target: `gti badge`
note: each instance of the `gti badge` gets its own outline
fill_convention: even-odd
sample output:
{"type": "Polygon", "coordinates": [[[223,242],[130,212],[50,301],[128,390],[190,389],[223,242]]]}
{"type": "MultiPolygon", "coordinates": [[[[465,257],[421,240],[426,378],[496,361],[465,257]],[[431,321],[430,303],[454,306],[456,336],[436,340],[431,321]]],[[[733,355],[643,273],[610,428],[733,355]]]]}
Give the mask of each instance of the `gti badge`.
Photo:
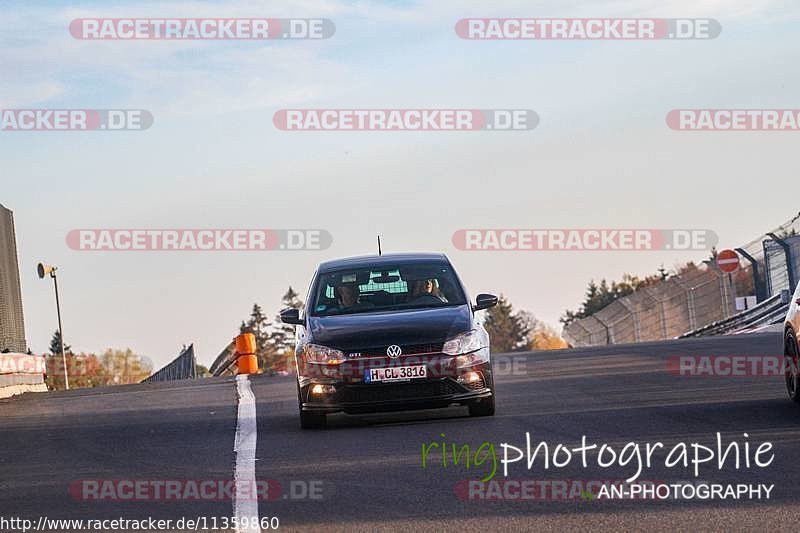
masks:
{"type": "Polygon", "coordinates": [[[400,346],[396,345],[392,345],[387,348],[386,353],[390,358],[396,358],[400,356],[402,352],[400,346]]]}

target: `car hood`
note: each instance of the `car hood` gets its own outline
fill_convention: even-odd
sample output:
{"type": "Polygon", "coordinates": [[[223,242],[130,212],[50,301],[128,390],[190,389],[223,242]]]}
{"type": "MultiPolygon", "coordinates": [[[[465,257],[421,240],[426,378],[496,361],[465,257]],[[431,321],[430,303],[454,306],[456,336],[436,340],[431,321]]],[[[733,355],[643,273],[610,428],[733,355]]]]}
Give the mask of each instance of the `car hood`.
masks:
{"type": "Polygon", "coordinates": [[[460,306],[431,308],[385,312],[373,312],[323,317],[309,316],[309,330],[311,342],[346,351],[393,344],[402,345],[443,342],[447,339],[471,329],[471,315],[469,306],[465,304],[460,306]]]}

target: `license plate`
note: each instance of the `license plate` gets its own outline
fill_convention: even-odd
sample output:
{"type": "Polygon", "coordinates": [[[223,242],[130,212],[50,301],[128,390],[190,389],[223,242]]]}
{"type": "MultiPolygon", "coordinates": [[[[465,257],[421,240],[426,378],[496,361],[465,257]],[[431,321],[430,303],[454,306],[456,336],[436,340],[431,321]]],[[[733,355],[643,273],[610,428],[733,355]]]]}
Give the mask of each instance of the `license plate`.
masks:
{"type": "Polygon", "coordinates": [[[427,367],[424,365],[406,366],[371,369],[366,372],[365,379],[365,383],[378,382],[385,382],[402,381],[427,377],[427,367]]]}

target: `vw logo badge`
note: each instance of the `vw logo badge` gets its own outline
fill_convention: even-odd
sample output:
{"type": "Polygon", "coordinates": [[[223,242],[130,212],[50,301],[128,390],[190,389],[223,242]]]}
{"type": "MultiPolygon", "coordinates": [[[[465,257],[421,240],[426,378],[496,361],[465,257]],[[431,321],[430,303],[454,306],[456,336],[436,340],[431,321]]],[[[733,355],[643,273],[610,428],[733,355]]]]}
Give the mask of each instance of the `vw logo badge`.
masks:
{"type": "Polygon", "coordinates": [[[400,356],[402,352],[400,346],[396,345],[392,345],[387,348],[386,353],[390,358],[396,358],[400,356]]]}

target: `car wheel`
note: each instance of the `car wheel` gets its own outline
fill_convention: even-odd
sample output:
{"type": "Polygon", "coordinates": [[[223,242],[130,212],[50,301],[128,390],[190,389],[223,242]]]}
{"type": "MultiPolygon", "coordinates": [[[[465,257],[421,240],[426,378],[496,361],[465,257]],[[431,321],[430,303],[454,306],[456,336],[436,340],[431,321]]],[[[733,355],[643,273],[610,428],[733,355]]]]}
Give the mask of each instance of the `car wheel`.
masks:
{"type": "Polygon", "coordinates": [[[495,399],[493,395],[492,397],[472,402],[468,406],[470,417],[494,416],[495,412],[495,399]]]}
{"type": "Polygon", "coordinates": [[[785,338],[784,354],[785,356],[785,380],[787,393],[792,401],[800,403],[800,374],[798,371],[798,362],[799,362],[797,342],[793,332],[788,332],[785,338]]]}

